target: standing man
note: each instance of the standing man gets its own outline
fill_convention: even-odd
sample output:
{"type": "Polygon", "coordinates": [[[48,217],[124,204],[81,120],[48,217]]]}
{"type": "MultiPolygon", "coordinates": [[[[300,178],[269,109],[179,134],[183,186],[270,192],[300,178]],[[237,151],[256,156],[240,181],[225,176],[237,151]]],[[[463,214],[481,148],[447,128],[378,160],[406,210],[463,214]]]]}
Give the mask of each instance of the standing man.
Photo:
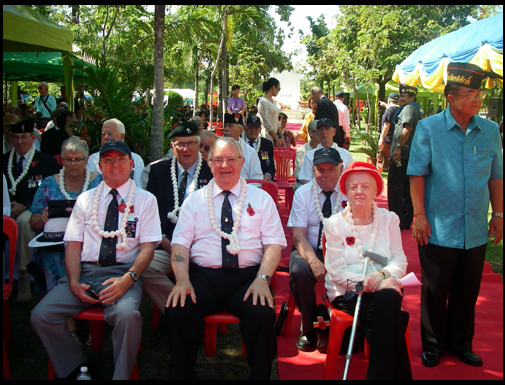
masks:
{"type": "Polygon", "coordinates": [[[331,120],[326,118],[322,118],[317,121],[317,135],[321,143],[315,149],[308,152],[304,157],[300,172],[298,176],[298,181],[303,184],[310,182],[314,178],[313,163],[314,156],[317,149],[326,148],[333,148],[338,151],[343,163],[344,170],[354,161],[350,152],[334,143],[333,140],[336,130],[331,120]]]}
{"type": "Polygon", "coordinates": [[[413,143],[408,172],[410,179],[414,211],[413,236],[418,244],[422,273],[421,314],[421,331],[423,347],[422,362],[425,366],[437,366],[441,355],[447,350],[457,354],[460,360],[469,365],[480,366],[483,360],[471,350],[474,331],[475,307],[479,292],[488,239],[495,234],[494,244],[501,242],[503,231],[503,157],[498,126],[495,122],[478,117],[484,94],[479,90],[485,74],[478,66],[466,63],[450,63],[447,70],[448,74],[445,92],[449,107],[441,113],[420,121],[413,143]],[[489,201],[493,211],[491,219],[487,224],[489,201]]]}
{"type": "MultiPolygon", "coordinates": [[[[344,127],[346,137],[350,138],[350,121],[349,112],[348,108],[345,103],[345,95],[343,91],[338,91],[336,94],[336,99],[334,104],[337,108],[339,115],[339,123],[344,127]]],[[[342,143],[345,143],[345,137],[342,137],[342,143]]]]}
{"type": "Polygon", "coordinates": [[[170,349],[170,379],[194,379],[199,344],[204,335],[205,316],[226,310],[240,318],[240,330],[247,352],[248,363],[251,367],[250,379],[270,379],[273,358],[277,355],[277,341],[274,327],[275,315],[273,308],[273,300],[269,286],[270,278],[274,274],[281,257],[281,249],[287,245],[277,208],[268,193],[246,183],[241,176],[241,168],[244,162],[240,145],[230,138],[218,138],[211,147],[209,155],[210,166],[215,179],[208,185],[189,196],[182,208],[179,220],[173,236],[171,259],[176,279],[176,284],[167,301],[166,316],[170,323],[169,341],[170,349]]]}
{"type": "Polygon", "coordinates": [[[388,95],[388,103],[386,104],[381,101],[381,106],[386,107],[386,110],[382,117],[382,129],[378,143],[380,152],[378,154],[378,163],[384,163],[384,169],[387,169],[389,166],[389,156],[391,145],[394,128],[393,122],[393,118],[398,108],[399,94],[393,92],[388,95]]]}
{"type": "Polygon", "coordinates": [[[74,379],[79,374],[80,366],[86,365],[87,357],[66,326],[67,319],[74,317],[82,310],[98,305],[103,306],[105,321],[113,327],[112,340],[114,355],[114,379],[128,380],[131,376],[141,340],[142,318],[139,311],[143,292],[140,277],[152,259],[154,249],[161,240],[157,202],[152,194],[135,186],[135,182],[129,179],[133,164],[128,146],[122,142],[112,140],[101,147],[99,165],[104,179],[98,187],[81,194],[77,199],[63,239],[67,243],[65,257],[66,276],[40,301],[31,314],[31,325],[40,338],[53,365],[58,378],[74,379]]]}
{"type": "Polygon", "coordinates": [[[172,235],[176,225],[180,207],[188,195],[207,184],[213,177],[206,160],[203,160],[200,151],[198,132],[198,127],[193,122],[182,122],[169,133],[174,158],[152,164],[146,189],[154,195],[158,201],[159,215],[161,222],[162,243],[155,249],[153,259],[144,273],[144,289],[164,315],[166,301],[174,285],[166,275],[172,272],[170,261],[170,256],[172,235]]]}
{"type": "Polygon", "coordinates": [[[31,261],[32,249],[27,245],[35,235],[29,223],[31,215],[29,210],[36,192],[44,178],[58,173],[60,168],[57,162],[52,156],[36,151],[34,143],[36,139],[34,132],[34,123],[28,120],[18,122],[10,126],[13,146],[10,152],[3,155],[3,173],[6,177],[11,205],[11,217],[17,221],[19,231],[16,249],[16,257],[19,261],[18,290],[16,298],[17,303],[28,303],[32,298],[28,272],[26,267],[31,261]]]}
{"type": "Polygon", "coordinates": [[[310,100],[317,105],[315,117],[315,120],[319,120],[323,118],[329,119],[335,124],[336,132],[333,138],[333,142],[337,143],[339,147],[343,147],[343,142],[340,137],[343,136],[343,129],[340,123],[339,118],[339,114],[337,108],[323,93],[322,89],[319,87],[313,87],[311,90],[310,100]]]}
{"type": "Polygon", "coordinates": [[[255,115],[247,117],[247,123],[245,131],[245,139],[249,145],[257,152],[260,162],[264,180],[273,180],[276,171],[274,161],[274,149],[271,141],[260,136],[261,128],[261,119],[255,115]]]}
{"type": "Polygon", "coordinates": [[[399,103],[400,107],[396,112],[393,118],[394,129],[389,157],[391,163],[389,167],[388,176],[388,200],[389,210],[394,212],[400,217],[400,230],[409,230],[413,219],[413,211],[409,180],[407,172],[411,144],[415,133],[416,127],[421,117],[420,107],[416,102],[416,96],[418,91],[416,87],[401,84],[400,88],[399,103]]]}
{"type": "Polygon", "coordinates": [[[263,175],[259,159],[255,150],[242,139],[241,135],[244,128],[243,116],[239,114],[225,114],[223,134],[224,137],[230,137],[236,140],[241,147],[245,161],[241,170],[241,175],[247,179],[263,179],[263,175]]]}
{"type": "Polygon", "coordinates": [[[51,119],[51,113],[55,110],[57,106],[56,99],[52,96],[48,94],[48,84],[45,82],[41,82],[38,87],[40,95],[35,99],[33,106],[35,110],[37,121],[37,129],[43,129],[51,119]]]}
{"type": "Polygon", "coordinates": [[[293,205],[287,225],[292,228],[293,233],[294,247],[290,257],[290,287],[296,305],[300,311],[302,320],[301,333],[297,341],[296,346],[299,350],[309,352],[318,349],[322,354],[327,352],[327,336],[320,333],[319,337],[313,325],[317,304],[315,289],[316,282],[324,282],[325,276],[325,269],[321,245],[321,240],[323,225],[322,220],[342,210],[343,197],[338,188],[338,181],[343,171],[343,165],[339,152],[333,148],[323,148],[315,151],[314,160],[314,179],[297,190],[294,196],[293,205]]]}
{"type": "MultiPolygon", "coordinates": [[[[112,139],[123,142],[125,138],[125,126],[120,120],[113,118],[103,122],[102,127],[101,142],[102,146],[112,139]]],[[[130,176],[136,183],[138,187],[142,187],[142,172],[144,168],[144,162],[141,156],[133,152],[131,154],[133,162],[133,168],[130,176]]],[[[94,172],[100,173],[99,162],[100,157],[99,152],[89,155],[88,168],[94,172]]]]}
{"type": "Polygon", "coordinates": [[[227,100],[227,113],[232,114],[241,114],[241,115],[245,114],[246,110],[246,105],[244,99],[240,98],[239,95],[240,91],[240,87],[237,85],[233,85],[232,88],[232,97],[227,100]]]}

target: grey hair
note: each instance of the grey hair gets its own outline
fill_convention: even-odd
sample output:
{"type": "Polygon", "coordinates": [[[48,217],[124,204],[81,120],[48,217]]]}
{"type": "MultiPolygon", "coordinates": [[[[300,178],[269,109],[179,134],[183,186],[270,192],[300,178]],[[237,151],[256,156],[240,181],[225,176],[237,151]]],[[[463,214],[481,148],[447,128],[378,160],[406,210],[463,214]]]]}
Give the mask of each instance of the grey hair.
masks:
{"type": "Polygon", "coordinates": [[[206,130],[203,130],[200,135],[200,138],[203,138],[205,136],[212,136],[215,140],[217,137],[217,136],[214,132],[206,130]]]}
{"type": "Polygon", "coordinates": [[[189,118],[189,122],[192,122],[198,125],[203,125],[203,120],[198,116],[193,116],[190,120],[189,118]]]}
{"type": "Polygon", "coordinates": [[[40,82],[39,85],[43,87],[48,89],[48,87],[49,87],[47,82],[40,82]]]}
{"type": "Polygon", "coordinates": [[[451,82],[447,82],[449,83],[445,86],[444,91],[445,97],[448,98],[449,94],[459,91],[462,87],[461,85],[451,82]]]}
{"type": "Polygon", "coordinates": [[[210,148],[208,154],[208,158],[210,161],[215,150],[215,149],[224,147],[230,143],[234,143],[239,153],[239,157],[243,157],[243,154],[242,149],[240,145],[236,140],[231,137],[218,137],[213,143],[210,148]]]}
{"type": "Polygon", "coordinates": [[[88,145],[85,141],[80,138],[76,136],[72,136],[65,140],[62,145],[61,150],[61,154],[63,159],[69,152],[76,153],[81,152],[86,159],[89,155],[89,149],[88,145]]]}
{"type": "Polygon", "coordinates": [[[323,91],[320,87],[316,86],[311,89],[311,94],[322,94],[323,92],[323,91]]]}
{"type": "Polygon", "coordinates": [[[102,126],[106,124],[107,123],[111,123],[115,124],[117,132],[120,134],[125,134],[125,127],[123,123],[119,120],[115,118],[112,118],[107,120],[102,123],[102,126]]]}

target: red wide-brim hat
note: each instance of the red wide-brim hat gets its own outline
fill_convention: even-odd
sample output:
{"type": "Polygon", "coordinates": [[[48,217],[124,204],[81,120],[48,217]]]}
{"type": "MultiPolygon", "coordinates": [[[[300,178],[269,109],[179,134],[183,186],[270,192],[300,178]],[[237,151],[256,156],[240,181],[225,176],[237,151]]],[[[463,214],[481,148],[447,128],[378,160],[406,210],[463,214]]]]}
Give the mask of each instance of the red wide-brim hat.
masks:
{"type": "Polygon", "coordinates": [[[376,197],[380,196],[384,189],[384,183],[382,179],[381,175],[377,169],[373,164],[359,161],[355,161],[349,165],[340,178],[339,183],[339,188],[341,192],[347,196],[346,185],[346,180],[351,172],[361,171],[365,171],[370,173],[374,178],[376,182],[377,186],[377,193],[376,197]]]}

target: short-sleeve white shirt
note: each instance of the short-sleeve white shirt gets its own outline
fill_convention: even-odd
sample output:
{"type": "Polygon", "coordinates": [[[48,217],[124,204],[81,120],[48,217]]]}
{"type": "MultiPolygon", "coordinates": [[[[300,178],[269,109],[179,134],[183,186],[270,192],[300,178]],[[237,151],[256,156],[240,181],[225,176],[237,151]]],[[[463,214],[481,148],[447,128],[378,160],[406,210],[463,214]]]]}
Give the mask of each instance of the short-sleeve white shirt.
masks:
{"type": "MultiPolygon", "coordinates": [[[[302,180],[309,181],[314,178],[313,165],[314,154],[316,150],[323,148],[323,147],[320,143],[316,148],[306,153],[304,158],[300,172],[297,179],[302,180]]],[[[335,142],[331,147],[338,151],[343,162],[343,171],[353,162],[353,158],[350,152],[347,150],[338,146],[335,142]]]]}
{"type": "MultiPolygon", "coordinates": [[[[262,260],[265,245],[281,245],[284,249],[287,245],[285,235],[278,212],[274,202],[269,194],[258,188],[248,184],[245,198],[242,209],[240,226],[237,233],[241,251],[238,255],[240,268],[259,265],[262,260]],[[247,212],[250,207],[252,215],[247,212]]],[[[179,244],[190,250],[190,261],[200,266],[211,268],[222,268],[222,255],[221,238],[211,226],[207,202],[207,193],[209,185],[191,194],[183,203],[177,224],[172,237],[172,244],[179,244]]],[[[215,183],[212,192],[215,219],[219,228],[221,221],[221,213],[224,196],[221,189],[215,183]]],[[[238,210],[238,203],[241,187],[240,181],[230,191],[229,199],[235,220],[238,210]]]]}
{"type": "MultiPolygon", "coordinates": [[[[319,235],[320,219],[316,211],[316,206],[314,201],[313,188],[314,178],[312,181],[300,187],[295,193],[293,200],[292,208],[290,214],[287,224],[288,227],[303,227],[308,229],[306,235],[308,241],[315,250],[317,248],[319,241],[319,235]]],[[[347,197],[342,194],[339,202],[336,201],[339,190],[338,189],[338,183],[334,190],[335,192],[330,196],[332,211],[337,203],[339,206],[336,212],[340,212],[344,207],[347,197]]],[[[317,185],[318,194],[321,208],[326,200],[326,196],[320,186],[317,185]]]]}
{"type": "MultiPolygon", "coordinates": [[[[138,187],[142,187],[142,172],[145,166],[142,157],[136,153],[132,152],[132,159],[134,160],[133,177],[138,187]]],[[[88,161],[88,168],[93,172],[101,173],[99,168],[98,163],[100,159],[100,154],[101,153],[97,152],[90,155],[88,161]]]]}
{"type": "Polygon", "coordinates": [[[242,139],[239,139],[239,144],[241,145],[243,154],[245,161],[241,171],[241,176],[247,179],[263,179],[263,174],[261,168],[261,164],[258,156],[256,151],[242,139]]]}
{"type": "MultiPolygon", "coordinates": [[[[140,243],[156,242],[156,247],[161,241],[161,229],[157,201],[153,194],[136,186],[132,205],[133,209],[129,216],[129,221],[134,222],[135,232],[135,237],[127,237],[128,250],[117,250],[116,261],[122,263],[132,263],[140,252],[140,243]]],[[[96,188],[83,192],[77,200],[68,223],[64,238],[65,242],[73,241],[82,242],[81,261],[97,263],[102,239],[94,229],[91,218],[93,199],[96,188]]],[[[97,217],[99,225],[103,229],[107,209],[112,197],[110,193],[111,188],[105,184],[99,200],[97,217]]],[[[118,193],[117,198],[119,204],[123,199],[126,203],[130,185],[130,180],[117,189],[118,193]]],[[[122,214],[118,219],[118,227],[121,223],[122,214]]]]}

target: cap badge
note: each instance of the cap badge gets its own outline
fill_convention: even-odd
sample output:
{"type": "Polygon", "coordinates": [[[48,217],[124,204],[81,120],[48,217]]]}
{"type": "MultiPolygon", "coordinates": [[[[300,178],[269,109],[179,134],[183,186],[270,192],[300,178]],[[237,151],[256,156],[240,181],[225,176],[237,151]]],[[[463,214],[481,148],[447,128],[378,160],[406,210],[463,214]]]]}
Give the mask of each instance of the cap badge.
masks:
{"type": "Polygon", "coordinates": [[[190,128],[186,128],[186,131],[188,134],[191,133],[191,129],[190,128]]]}

